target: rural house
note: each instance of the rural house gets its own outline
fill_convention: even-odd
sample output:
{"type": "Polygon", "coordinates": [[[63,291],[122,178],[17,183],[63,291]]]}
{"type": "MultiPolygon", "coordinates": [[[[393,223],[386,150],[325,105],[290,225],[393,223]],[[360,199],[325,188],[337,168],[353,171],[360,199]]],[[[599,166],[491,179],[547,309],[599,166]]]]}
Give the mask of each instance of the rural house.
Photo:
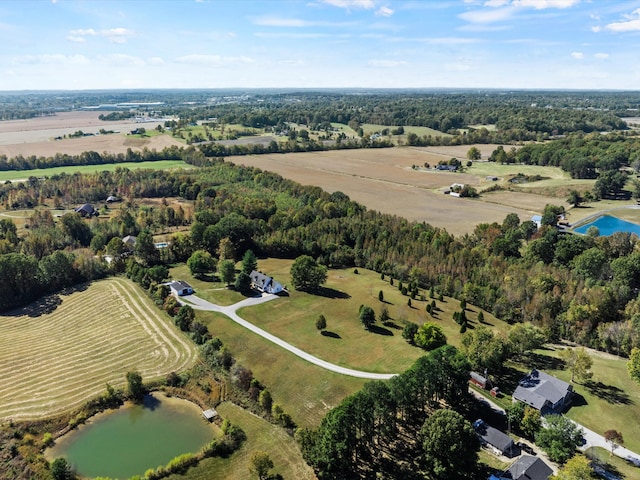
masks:
{"type": "Polygon", "coordinates": [[[282,292],[283,288],[281,284],[273,280],[273,278],[266,275],[260,272],[253,270],[250,275],[251,283],[251,287],[263,293],[267,293],[276,294],[282,292]]]}
{"type": "Polygon", "coordinates": [[[167,283],[173,295],[180,296],[190,295],[194,293],[193,289],[187,282],[180,280],[175,280],[167,283]]]}
{"type": "Polygon", "coordinates": [[[112,195],[109,195],[106,200],[107,203],[111,203],[119,201],[118,200],[118,198],[112,195]]]}
{"type": "Polygon", "coordinates": [[[86,218],[98,215],[98,211],[90,204],[85,204],[81,206],[74,209],[75,212],[86,218]]]}
{"type": "Polygon", "coordinates": [[[137,240],[137,237],[132,235],[128,235],[122,238],[122,242],[128,247],[132,249],[134,248],[137,240]]]}
{"type": "Polygon", "coordinates": [[[491,475],[490,480],[546,480],[552,475],[553,471],[544,461],[537,457],[523,455],[505,471],[498,475],[491,475]]]}
{"type": "Polygon", "coordinates": [[[543,414],[550,413],[558,413],[571,403],[571,398],[573,394],[573,388],[570,384],[543,372],[534,369],[528,375],[521,379],[518,386],[512,396],[514,401],[520,401],[538,410],[543,414]]]}
{"type": "Polygon", "coordinates": [[[473,425],[480,440],[481,444],[487,447],[497,455],[503,455],[511,458],[517,456],[520,452],[513,439],[501,431],[487,424],[482,420],[480,419],[475,421],[473,425]]]}

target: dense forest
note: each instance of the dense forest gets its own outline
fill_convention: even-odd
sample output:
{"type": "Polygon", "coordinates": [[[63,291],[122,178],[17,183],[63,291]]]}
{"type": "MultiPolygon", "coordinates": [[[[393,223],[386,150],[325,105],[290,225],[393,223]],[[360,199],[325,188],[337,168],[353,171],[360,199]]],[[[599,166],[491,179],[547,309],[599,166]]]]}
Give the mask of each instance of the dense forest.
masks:
{"type": "Polygon", "coordinates": [[[339,192],[329,194],[316,187],[302,186],[271,173],[216,160],[212,166],[195,171],[129,171],[125,169],[88,175],[67,175],[0,187],[0,201],[20,197],[55,202],[96,202],[113,193],[127,199],[108,219],[81,220],[71,213],[56,221],[49,210],[37,210],[29,222],[28,232],[20,239],[10,219],[3,219],[0,234],[0,274],[6,287],[0,295],[3,310],[16,306],[63,285],[101,275],[104,266],[83,248],[99,254],[108,251],[111,240],[140,232],[154,233],[171,225],[189,226],[189,233],[173,242],[170,259],[186,260],[193,249],[204,249],[216,257],[221,240],[229,239],[240,256],[250,247],[256,254],[285,258],[308,254],[329,267],[366,267],[403,281],[410,281],[448,296],[462,298],[510,322],[530,321],[544,329],[551,340],[563,338],[625,355],[640,342],[640,303],[637,298],[640,285],[640,257],[635,248],[637,237],[622,232],[606,238],[559,233],[552,225],[536,230],[531,221],[521,223],[516,215],[508,215],[502,224],[478,224],[473,234],[456,238],[440,228],[370,211],[339,192]],[[167,205],[138,207],[135,198],[175,196],[195,200],[193,216],[167,205]],[[64,255],[74,268],[62,269],[68,277],[52,277],[42,265],[52,255],[64,255]]]}

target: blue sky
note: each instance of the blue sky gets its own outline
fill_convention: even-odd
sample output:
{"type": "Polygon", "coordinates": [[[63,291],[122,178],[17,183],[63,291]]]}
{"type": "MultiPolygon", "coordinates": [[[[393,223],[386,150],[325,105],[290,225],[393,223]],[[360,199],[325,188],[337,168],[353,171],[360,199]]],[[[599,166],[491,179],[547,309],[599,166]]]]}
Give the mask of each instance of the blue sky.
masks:
{"type": "Polygon", "coordinates": [[[338,88],[342,87],[381,88],[467,88],[640,89],[640,0],[187,0],[107,0],[1,0],[0,11],[0,90],[49,89],[209,88],[338,88]]]}

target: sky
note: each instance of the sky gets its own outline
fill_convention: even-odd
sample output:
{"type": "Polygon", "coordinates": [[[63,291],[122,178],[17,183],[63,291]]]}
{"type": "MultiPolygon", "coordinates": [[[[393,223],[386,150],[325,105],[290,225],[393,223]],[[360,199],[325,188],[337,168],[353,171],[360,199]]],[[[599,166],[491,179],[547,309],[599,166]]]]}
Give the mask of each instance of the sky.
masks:
{"type": "Polygon", "coordinates": [[[121,0],[0,0],[0,90],[57,90],[171,88],[399,88],[598,89],[640,90],[640,0],[121,0]]]}

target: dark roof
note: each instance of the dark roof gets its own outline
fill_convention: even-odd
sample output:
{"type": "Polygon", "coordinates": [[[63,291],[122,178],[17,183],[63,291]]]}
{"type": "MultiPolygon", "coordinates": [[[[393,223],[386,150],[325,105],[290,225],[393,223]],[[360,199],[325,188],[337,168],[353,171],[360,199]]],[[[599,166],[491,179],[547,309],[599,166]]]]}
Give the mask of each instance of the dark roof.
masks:
{"type": "Polygon", "coordinates": [[[554,405],[565,397],[573,388],[570,384],[543,372],[534,369],[531,373],[526,376],[520,381],[518,386],[513,394],[513,398],[521,401],[538,409],[542,409],[547,401],[554,405]]]}
{"type": "Polygon", "coordinates": [[[479,420],[474,423],[474,426],[478,435],[483,441],[504,453],[511,453],[515,447],[513,440],[507,435],[501,431],[487,424],[483,421],[479,420]]]}
{"type": "Polygon", "coordinates": [[[171,288],[173,288],[177,290],[190,289],[194,290],[193,289],[186,281],[180,280],[176,280],[169,282],[167,285],[171,288]]]}
{"type": "Polygon", "coordinates": [[[547,480],[554,471],[538,457],[523,455],[505,472],[504,477],[514,480],[547,480]]]}
{"type": "Polygon", "coordinates": [[[85,204],[79,207],[77,207],[74,211],[77,213],[84,213],[90,215],[94,213],[95,212],[95,208],[90,204],[85,204]]]}

